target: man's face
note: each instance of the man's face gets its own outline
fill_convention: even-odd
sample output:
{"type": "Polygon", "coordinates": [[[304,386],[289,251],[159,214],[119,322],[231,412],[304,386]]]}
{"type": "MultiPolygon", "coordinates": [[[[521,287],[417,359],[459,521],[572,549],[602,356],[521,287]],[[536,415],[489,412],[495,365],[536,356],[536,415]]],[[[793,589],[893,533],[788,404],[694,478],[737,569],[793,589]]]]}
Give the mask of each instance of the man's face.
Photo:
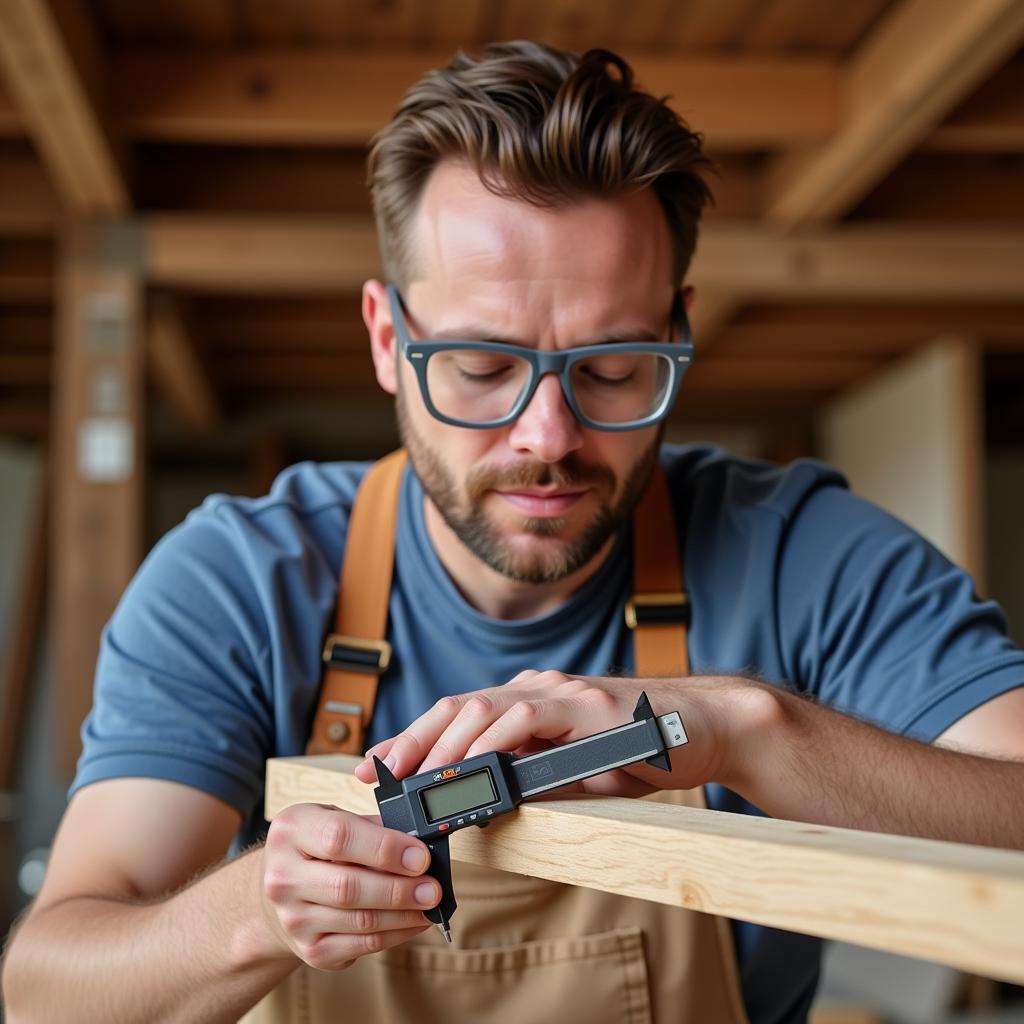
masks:
{"type": "MultiPolygon", "coordinates": [[[[614,200],[587,200],[553,211],[497,197],[483,188],[472,169],[450,161],[436,168],[425,188],[412,232],[414,273],[404,295],[412,336],[503,341],[541,349],[564,349],[605,340],[666,340],[673,289],[669,235],[657,198],[649,191],[614,200]]],[[[460,541],[489,566],[510,579],[550,583],[575,572],[598,554],[638,501],[657,456],[661,427],[623,432],[598,431],[581,426],[570,411],[555,375],[545,376],[522,416],[508,426],[481,431],[437,422],[426,410],[412,369],[397,350],[390,329],[373,339],[378,378],[386,389],[398,392],[399,423],[404,443],[431,502],[460,541]]]]}

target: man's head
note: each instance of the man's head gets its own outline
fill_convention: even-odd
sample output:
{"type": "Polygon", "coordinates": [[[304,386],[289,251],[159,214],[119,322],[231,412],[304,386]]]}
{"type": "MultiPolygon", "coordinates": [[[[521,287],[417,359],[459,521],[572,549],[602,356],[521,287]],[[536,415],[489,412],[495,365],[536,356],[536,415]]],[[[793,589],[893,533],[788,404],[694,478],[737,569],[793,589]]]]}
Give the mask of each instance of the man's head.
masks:
{"type": "MultiPolygon", "coordinates": [[[[494,46],[479,60],[460,55],[446,68],[429,74],[410,90],[391,123],[377,136],[370,157],[370,176],[385,268],[402,293],[411,337],[502,341],[547,352],[616,340],[665,342],[678,339],[671,329],[673,303],[693,249],[698,218],[708,196],[699,141],[664,103],[633,88],[630,70],[619,58],[599,50],[579,58],[529,42],[494,46]]],[[[545,375],[518,420],[482,431],[439,422],[427,411],[412,368],[398,349],[389,302],[380,282],[367,282],[363,311],[370,333],[379,382],[397,396],[403,439],[434,507],[452,534],[482,560],[508,578],[532,582],[560,580],[595,558],[639,499],[656,456],[660,426],[610,433],[583,426],[572,414],[555,374],[545,375]]]]}

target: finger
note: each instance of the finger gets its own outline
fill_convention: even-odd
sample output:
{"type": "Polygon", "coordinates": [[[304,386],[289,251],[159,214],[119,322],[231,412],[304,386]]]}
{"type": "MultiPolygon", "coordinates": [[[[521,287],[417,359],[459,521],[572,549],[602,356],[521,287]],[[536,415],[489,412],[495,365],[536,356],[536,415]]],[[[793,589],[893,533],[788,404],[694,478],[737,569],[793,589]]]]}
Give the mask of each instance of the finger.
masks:
{"type": "MultiPolygon", "coordinates": [[[[426,771],[462,760],[476,740],[484,733],[508,710],[508,699],[499,700],[485,693],[477,693],[468,700],[459,713],[442,732],[424,758],[419,770],[426,771]]],[[[489,746],[488,750],[497,749],[489,746]]]]}
{"type": "Polygon", "coordinates": [[[577,700],[569,699],[543,699],[519,701],[510,708],[488,728],[481,733],[468,748],[464,756],[470,757],[491,750],[513,750],[539,740],[565,741],[578,723],[580,709],[577,700]]]}
{"type": "MultiPolygon", "coordinates": [[[[469,701],[478,696],[494,694],[495,690],[445,696],[390,742],[388,757],[392,759],[389,767],[397,778],[403,778],[420,770],[425,758],[440,737],[469,701]]],[[[382,756],[376,749],[371,748],[370,755],[382,756]]]]}
{"type": "Polygon", "coordinates": [[[298,944],[297,951],[305,962],[316,969],[327,971],[337,971],[347,967],[358,958],[399,945],[410,940],[430,927],[430,923],[424,923],[415,928],[345,935],[328,933],[318,937],[312,943],[298,944]]]}
{"type": "Polygon", "coordinates": [[[282,926],[295,943],[311,943],[326,934],[357,935],[380,931],[394,931],[421,928],[426,921],[422,911],[399,911],[364,908],[340,910],[320,905],[302,904],[279,911],[282,926]]]}
{"type": "Polygon", "coordinates": [[[405,875],[419,875],[427,868],[430,856],[428,848],[417,839],[381,825],[367,818],[324,805],[302,804],[289,808],[273,822],[267,836],[267,845],[271,850],[293,847],[306,857],[321,861],[361,864],[394,874],[405,875]]]}
{"type": "Polygon", "coordinates": [[[413,878],[398,876],[351,864],[332,864],[321,861],[308,861],[301,870],[293,871],[283,885],[276,886],[273,878],[267,879],[267,888],[275,902],[300,901],[338,910],[364,908],[368,909],[420,911],[435,906],[441,898],[440,884],[434,879],[423,875],[413,878]]]}

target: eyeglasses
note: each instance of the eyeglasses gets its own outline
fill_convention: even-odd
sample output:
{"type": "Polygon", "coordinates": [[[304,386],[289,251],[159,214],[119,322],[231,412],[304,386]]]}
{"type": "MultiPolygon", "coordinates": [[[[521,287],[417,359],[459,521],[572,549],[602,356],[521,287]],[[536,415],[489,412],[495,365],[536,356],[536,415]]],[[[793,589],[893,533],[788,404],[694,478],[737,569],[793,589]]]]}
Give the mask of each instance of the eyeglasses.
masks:
{"type": "Polygon", "coordinates": [[[403,302],[395,285],[387,285],[394,329],[400,350],[414,368],[426,408],[437,420],[455,426],[480,429],[500,427],[514,421],[528,405],[545,373],[557,373],[567,405],[582,424],[596,430],[619,431],[638,429],[660,422],[670,411],[684,373],[693,359],[694,347],[681,294],[676,296],[671,317],[677,341],[609,342],[582,346],[562,351],[544,351],[502,342],[431,339],[414,341],[410,336],[403,302]]]}

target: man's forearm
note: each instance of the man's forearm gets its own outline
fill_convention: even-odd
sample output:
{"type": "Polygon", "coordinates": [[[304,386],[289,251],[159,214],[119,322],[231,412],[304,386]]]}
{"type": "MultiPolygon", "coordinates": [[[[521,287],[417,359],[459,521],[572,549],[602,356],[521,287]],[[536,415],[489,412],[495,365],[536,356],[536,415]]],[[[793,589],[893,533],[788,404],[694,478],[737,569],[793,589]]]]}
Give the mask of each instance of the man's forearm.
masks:
{"type": "Polygon", "coordinates": [[[747,735],[740,731],[742,751],[726,769],[726,784],[773,817],[874,831],[920,836],[967,843],[1024,849],[1024,818],[1019,811],[1024,790],[1024,763],[959,753],[899,737],[789,693],[772,689],[775,710],[767,717],[762,714],[747,735]]]}
{"type": "Polygon", "coordinates": [[[68,1019],[69,1008],[79,1024],[131,1022],[233,1022],[296,967],[298,960],[289,954],[274,955],[259,935],[262,924],[254,895],[260,863],[258,850],[230,862],[172,896],[156,902],[136,903],[96,897],[74,897],[32,913],[17,932],[4,962],[4,992],[9,1024],[68,1019]]]}

